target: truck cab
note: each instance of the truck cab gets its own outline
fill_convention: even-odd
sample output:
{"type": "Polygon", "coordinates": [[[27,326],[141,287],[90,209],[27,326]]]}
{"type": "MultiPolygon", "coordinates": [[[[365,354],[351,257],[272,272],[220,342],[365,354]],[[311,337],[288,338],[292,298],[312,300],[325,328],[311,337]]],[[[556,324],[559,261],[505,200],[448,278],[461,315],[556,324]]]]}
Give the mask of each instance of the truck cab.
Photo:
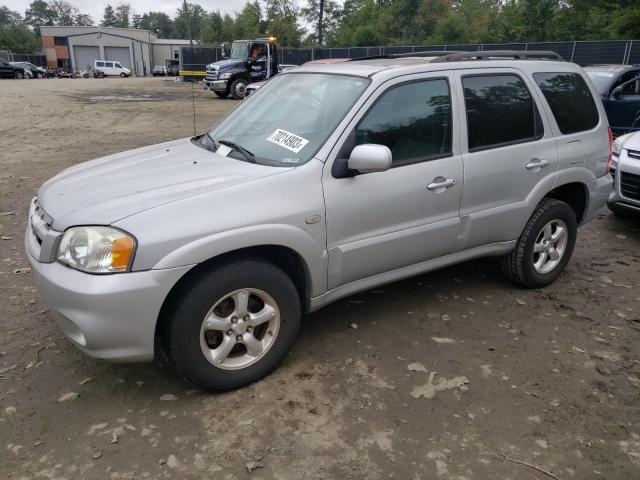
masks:
{"type": "Polygon", "coordinates": [[[244,98],[247,85],[253,82],[266,80],[278,73],[277,48],[275,37],[250,40],[238,40],[233,42],[229,58],[207,65],[205,78],[203,82],[203,87],[214,92],[218,97],[223,98],[230,96],[236,99],[244,98]]]}

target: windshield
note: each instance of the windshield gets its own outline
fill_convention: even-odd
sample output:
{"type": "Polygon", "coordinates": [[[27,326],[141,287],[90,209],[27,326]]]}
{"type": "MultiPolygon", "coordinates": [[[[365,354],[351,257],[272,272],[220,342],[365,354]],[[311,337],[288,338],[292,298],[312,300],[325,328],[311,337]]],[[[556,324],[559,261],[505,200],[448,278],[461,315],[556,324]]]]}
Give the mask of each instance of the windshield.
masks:
{"type": "Polygon", "coordinates": [[[596,88],[597,91],[601,93],[606,91],[608,87],[611,83],[617,71],[608,69],[590,69],[586,68],[585,70],[590,79],[596,88]]]}
{"type": "Polygon", "coordinates": [[[248,42],[233,42],[231,51],[230,56],[231,59],[244,59],[248,58],[248,42]]]}
{"type": "MultiPolygon", "coordinates": [[[[254,154],[256,162],[268,165],[300,165],[309,161],[330,134],[365,90],[369,83],[368,79],[359,77],[312,73],[293,73],[276,76],[241,103],[239,107],[209,132],[208,137],[218,141],[223,140],[237,144],[254,154]]],[[[243,158],[234,151],[234,157],[243,158]]]]}

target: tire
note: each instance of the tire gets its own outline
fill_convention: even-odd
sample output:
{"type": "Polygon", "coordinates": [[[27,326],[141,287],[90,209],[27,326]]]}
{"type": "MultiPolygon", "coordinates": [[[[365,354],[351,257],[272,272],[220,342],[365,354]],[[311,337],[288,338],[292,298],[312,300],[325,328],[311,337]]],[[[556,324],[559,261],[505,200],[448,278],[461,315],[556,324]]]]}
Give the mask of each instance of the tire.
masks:
{"type": "Polygon", "coordinates": [[[20,71],[16,71],[14,75],[16,79],[24,79],[25,77],[24,73],[20,71]]]}
{"type": "Polygon", "coordinates": [[[204,390],[221,392],[249,385],[271,373],[284,359],[294,343],[300,324],[301,308],[299,295],[291,279],[279,268],[263,260],[257,259],[246,259],[226,262],[196,275],[180,293],[178,299],[168,313],[166,327],[163,332],[163,339],[167,353],[178,371],[191,382],[204,390]],[[230,295],[240,295],[250,289],[248,313],[255,317],[268,315],[270,321],[255,326],[253,333],[247,316],[230,324],[207,331],[205,327],[205,318],[216,312],[220,321],[229,322],[238,311],[237,304],[230,295]],[[258,338],[264,349],[255,356],[250,355],[243,339],[258,338]],[[236,345],[222,361],[213,357],[225,341],[236,345]],[[268,298],[261,307],[254,292],[268,298]],[[270,310],[266,309],[271,304],[276,305],[270,310]]]}
{"type": "Polygon", "coordinates": [[[121,78],[125,78],[128,76],[124,73],[121,73],[120,76],[121,78]]]}
{"type": "Polygon", "coordinates": [[[551,284],[563,271],[571,257],[575,244],[577,233],[577,223],[575,213],[567,203],[551,198],[547,198],[542,201],[527,223],[513,251],[501,258],[500,265],[505,276],[514,283],[527,288],[540,288],[551,284]],[[544,229],[549,225],[554,235],[560,235],[560,229],[564,224],[566,236],[560,236],[554,245],[553,236],[546,235],[544,229]],[[536,244],[541,248],[550,248],[550,251],[535,252],[536,244]],[[549,245],[544,246],[545,238],[549,238],[549,245]],[[554,259],[557,252],[561,257],[554,259]],[[548,259],[546,264],[543,259],[548,259]]]}
{"type": "Polygon", "coordinates": [[[39,72],[38,74],[37,72],[37,78],[40,79],[44,78],[44,77],[43,73],[39,72]]]}
{"type": "Polygon", "coordinates": [[[230,92],[224,92],[214,91],[215,95],[220,98],[226,99],[228,97],[229,93],[230,92]]]}
{"type": "Polygon", "coordinates": [[[245,96],[246,87],[248,83],[245,79],[241,78],[237,78],[239,79],[234,80],[231,85],[229,89],[231,96],[235,99],[240,100],[244,98],[245,96]]]}

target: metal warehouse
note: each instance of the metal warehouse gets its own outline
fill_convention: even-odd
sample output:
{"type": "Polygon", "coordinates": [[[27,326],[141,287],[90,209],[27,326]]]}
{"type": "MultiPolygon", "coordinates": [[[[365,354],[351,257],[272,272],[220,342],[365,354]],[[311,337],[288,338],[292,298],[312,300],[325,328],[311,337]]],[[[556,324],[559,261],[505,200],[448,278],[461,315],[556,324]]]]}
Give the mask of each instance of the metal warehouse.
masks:
{"type": "Polygon", "coordinates": [[[64,68],[71,71],[85,70],[93,67],[95,60],[117,61],[132,71],[136,75],[141,76],[150,74],[154,65],[164,65],[167,59],[180,60],[180,47],[189,45],[189,41],[180,39],[161,39],[153,33],[146,30],[123,28],[86,26],[40,26],[43,46],[46,56],[48,66],[54,68],[64,68]]]}

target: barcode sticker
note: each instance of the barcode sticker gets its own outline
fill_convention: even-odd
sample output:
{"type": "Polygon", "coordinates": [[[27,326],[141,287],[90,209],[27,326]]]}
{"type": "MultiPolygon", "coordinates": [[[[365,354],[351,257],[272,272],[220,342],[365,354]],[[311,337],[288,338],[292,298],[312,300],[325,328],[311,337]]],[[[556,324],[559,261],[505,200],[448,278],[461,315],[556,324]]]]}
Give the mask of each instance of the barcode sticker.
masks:
{"type": "Polygon", "coordinates": [[[276,129],[266,140],[270,142],[278,145],[295,153],[300,152],[306,145],[309,141],[299,136],[287,131],[280,129],[276,129]]]}

